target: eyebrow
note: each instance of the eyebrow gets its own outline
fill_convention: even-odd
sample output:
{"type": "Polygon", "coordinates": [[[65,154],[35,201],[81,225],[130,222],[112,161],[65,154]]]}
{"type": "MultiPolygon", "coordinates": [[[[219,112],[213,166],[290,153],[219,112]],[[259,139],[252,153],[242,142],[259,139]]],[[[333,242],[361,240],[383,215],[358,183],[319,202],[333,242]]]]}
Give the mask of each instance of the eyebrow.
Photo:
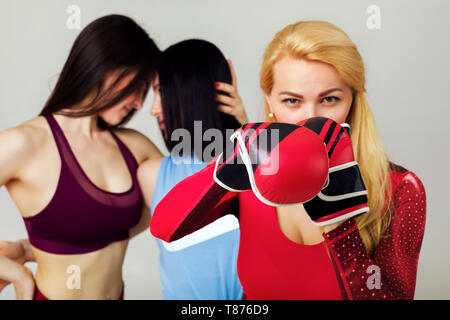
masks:
{"type": "MultiPolygon", "coordinates": [[[[322,97],[327,95],[332,92],[336,91],[340,91],[343,92],[343,90],[339,88],[331,88],[319,94],[319,97],[322,97]]],[[[279,95],[283,95],[283,94],[287,95],[291,95],[299,98],[303,98],[303,96],[299,94],[292,92],[287,91],[283,91],[279,93],[279,95]]]]}

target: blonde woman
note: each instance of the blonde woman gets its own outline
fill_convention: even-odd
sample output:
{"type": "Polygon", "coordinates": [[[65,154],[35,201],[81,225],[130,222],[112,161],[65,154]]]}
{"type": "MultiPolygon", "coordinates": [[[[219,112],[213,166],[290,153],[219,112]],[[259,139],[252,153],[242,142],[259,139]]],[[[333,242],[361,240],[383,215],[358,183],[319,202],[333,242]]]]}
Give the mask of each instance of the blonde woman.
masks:
{"type": "Polygon", "coordinates": [[[213,180],[214,160],[203,170],[179,183],[160,203],[152,216],[151,232],[166,241],[175,240],[222,216],[232,207],[239,208],[241,239],[238,260],[238,274],[244,290],[244,298],[253,299],[413,299],[414,295],[418,260],[424,232],[426,209],[425,190],[420,180],[413,172],[390,162],[383,149],[372,114],[365,97],[365,73],[363,61],[355,45],[344,32],[332,24],[321,21],[307,21],[289,25],[275,35],[265,52],[260,77],[260,85],[265,95],[267,121],[295,124],[312,117],[327,117],[340,124],[349,123],[355,159],[358,163],[367,191],[369,212],[325,226],[314,224],[303,204],[278,207],[270,206],[259,201],[251,191],[231,192],[220,187],[213,180]],[[171,217],[168,209],[174,205],[174,198],[178,209],[171,217]]]}

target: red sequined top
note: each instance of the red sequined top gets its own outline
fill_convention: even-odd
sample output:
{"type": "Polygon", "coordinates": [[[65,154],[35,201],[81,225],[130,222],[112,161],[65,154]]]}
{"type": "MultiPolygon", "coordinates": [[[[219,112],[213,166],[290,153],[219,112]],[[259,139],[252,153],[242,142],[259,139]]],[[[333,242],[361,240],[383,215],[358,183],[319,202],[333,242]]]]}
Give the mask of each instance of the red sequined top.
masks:
{"type": "Polygon", "coordinates": [[[362,241],[354,218],[349,219],[330,232],[323,234],[324,241],[314,245],[303,245],[295,243],[286,237],[279,227],[275,208],[260,202],[251,191],[236,193],[230,192],[217,185],[212,178],[214,165],[208,165],[202,170],[177,184],[155,208],[150,227],[153,235],[167,242],[176,240],[199,229],[226,214],[235,214],[239,220],[241,233],[237,267],[239,278],[244,290],[244,298],[251,299],[413,299],[414,295],[419,254],[424,233],[426,210],[425,190],[422,183],[414,173],[396,165],[391,166],[390,175],[392,183],[392,216],[389,228],[372,255],[369,255],[362,241]]]}
{"type": "Polygon", "coordinates": [[[426,196],[424,186],[420,180],[414,173],[396,165],[391,165],[390,173],[392,184],[393,210],[391,222],[385,238],[381,240],[373,254],[369,256],[362,242],[354,219],[350,219],[329,233],[323,234],[335,264],[335,268],[341,288],[343,298],[348,299],[414,299],[418,260],[424,234],[426,215],[426,196]],[[375,271],[380,275],[380,285],[374,285],[375,271]]]}

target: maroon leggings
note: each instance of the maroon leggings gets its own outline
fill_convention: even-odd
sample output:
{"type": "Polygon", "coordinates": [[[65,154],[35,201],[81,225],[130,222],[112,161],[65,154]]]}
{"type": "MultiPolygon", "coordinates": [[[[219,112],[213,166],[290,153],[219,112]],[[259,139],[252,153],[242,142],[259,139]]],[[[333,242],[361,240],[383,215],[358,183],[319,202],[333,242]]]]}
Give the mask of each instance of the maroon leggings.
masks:
{"type": "MultiPolygon", "coordinates": [[[[35,294],[34,295],[33,300],[50,300],[42,294],[36,286],[35,290],[35,294]]],[[[124,300],[124,288],[123,286],[121,294],[119,298],[119,300],[124,300]]]]}

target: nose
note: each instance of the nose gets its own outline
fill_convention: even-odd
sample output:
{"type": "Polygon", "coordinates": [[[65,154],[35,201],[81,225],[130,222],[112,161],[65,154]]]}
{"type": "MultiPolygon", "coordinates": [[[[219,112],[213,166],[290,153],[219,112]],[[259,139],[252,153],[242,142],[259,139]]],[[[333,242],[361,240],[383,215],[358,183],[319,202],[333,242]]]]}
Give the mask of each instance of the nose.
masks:
{"type": "Polygon", "coordinates": [[[309,103],[309,104],[305,106],[306,110],[306,114],[307,118],[317,117],[317,112],[314,104],[313,103],[309,103]]]}
{"type": "Polygon", "coordinates": [[[150,110],[150,114],[155,117],[161,116],[162,112],[160,103],[156,100],[159,100],[155,98],[153,102],[152,106],[150,110]]]}
{"type": "Polygon", "coordinates": [[[143,105],[144,102],[142,97],[141,96],[137,96],[134,101],[133,106],[134,108],[138,110],[142,109],[143,105]]]}
{"type": "Polygon", "coordinates": [[[142,109],[143,105],[143,99],[142,99],[136,95],[131,95],[125,102],[125,104],[133,109],[137,109],[138,110],[142,109]]]}
{"type": "Polygon", "coordinates": [[[135,101],[133,104],[133,108],[138,110],[142,109],[143,105],[144,104],[140,101],[135,101]]]}

